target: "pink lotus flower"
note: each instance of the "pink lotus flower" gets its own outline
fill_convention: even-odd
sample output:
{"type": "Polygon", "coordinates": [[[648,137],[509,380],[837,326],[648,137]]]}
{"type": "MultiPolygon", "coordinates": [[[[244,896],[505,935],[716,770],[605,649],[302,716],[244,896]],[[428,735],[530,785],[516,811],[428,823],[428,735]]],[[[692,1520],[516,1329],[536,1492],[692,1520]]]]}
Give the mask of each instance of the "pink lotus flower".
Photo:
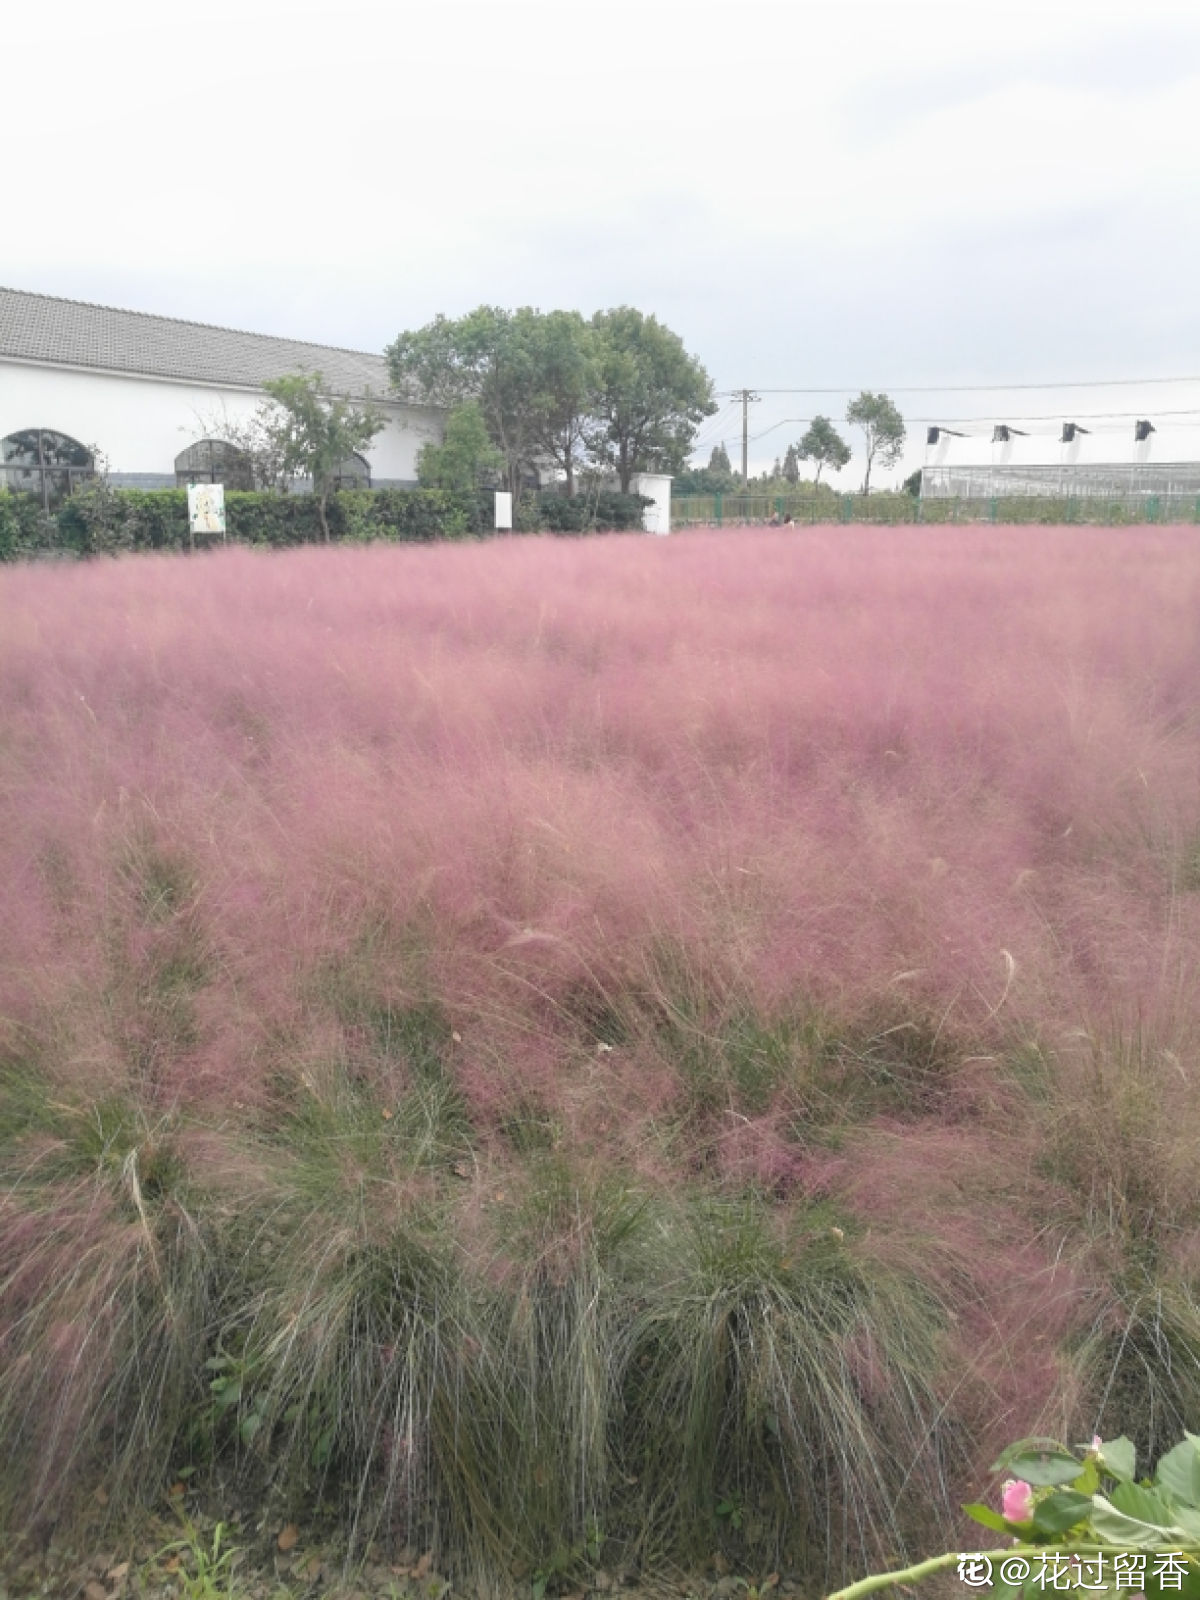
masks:
{"type": "Polygon", "coordinates": [[[1007,1480],[1003,1486],[1002,1514],[1006,1520],[1015,1523],[1027,1522],[1033,1514],[1033,1496],[1031,1486],[1023,1480],[1007,1480]]]}

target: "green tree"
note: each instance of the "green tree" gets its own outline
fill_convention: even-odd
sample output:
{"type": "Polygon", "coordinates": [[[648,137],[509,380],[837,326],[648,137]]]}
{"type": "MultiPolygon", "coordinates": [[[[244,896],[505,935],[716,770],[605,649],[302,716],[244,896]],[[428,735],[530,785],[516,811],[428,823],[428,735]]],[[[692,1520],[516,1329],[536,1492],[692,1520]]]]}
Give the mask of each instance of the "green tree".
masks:
{"type": "Polygon", "coordinates": [[[684,468],[699,422],[717,409],[712,396],[712,382],[699,362],[687,353],[680,338],[652,317],[628,306],[596,313],[591,322],[597,336],[600,377],[596,427],[590,432],[590,446],[596,457],[615,469],[623,492],[628,492],[635,471],[681,472],[684,468]]]}
{"type": "Polygon", "coordinates": [[[366,448],[385,426],[385,417],[368,404],[359,404],[323,393],[322,376],[318,373],[289,375],[263,384],[272,403],[263,414],[263,430],[270,449],[276,454],[284,475],[310,478],[324,541],[329,542],[328,497],[344,464],[359,451],[366,448]]]}
{"type": "Polygon", "coordinates": [[[400,334],[386,352],[394,388],[408,400],[452,409],[475,400],[492,442],[502,455],[508,489],[518,498],[526,470],[534,466],[545,429],[536,345],[531,326],[538,314],[527,309],[516,313],[483,305],[459,319],[449,319],[441,315],[422,329],[400,334]]]}
{"type": "Polygon", "coordinates": [[[847,406],[846,421],[863,429],[866,455],[866,470],[863,488],[864,495],[869,493],[871,472],[876,459],[882,467],[890,467],[898,461],[903,450],[906,438],[906,429],[902,416],[893,402],[885,393],[875,394],[869,391],[864,391],[847,406]]]}
{"type": "Polygon", "coordinates": [[[419,452],[417,463],[418,478],[422,486],[466,492],[479,488],[488,475],[501,472],[504,465],[502,454],[492,445],[478,401],[468,401],[451,411],[446,422],[441,445],[427,444],[419,452]]]}
{"type": "Polygon", "coordinates": [[[790,485],[794,486],[798,483],[800,475],[799,460],[796,444],[789,444],[785,453],[782,466],[782,476],[790,485]]]}
{"type": "Polygon", "coordinates": [[[713,446],[708,467],[709,472],[722,473],[732,479],[733,473],[731,462],[724,443],[713,446]]]}
{"type": "Polygon", "coordinates": [[[567,497],[574,496],[576,472],[587,460],[590,435],[598,402],[599,372],[595,331],[577,311],[536,312],[525,309],[515,313],[514,330],[530,352],[535,386],[533,436],[537,449],[565,474],[567,497]]]}
{"type": "Polygon", "coordinates": [[[851,460],[851,451],[828,417],[818,415],[813,418],[807,430],[797,445],[788,449],[798,479],[798,460],[812,461],[816,468],[814,485],[819,485],[822,468],[827,466],[837,473],[851,460]]]}

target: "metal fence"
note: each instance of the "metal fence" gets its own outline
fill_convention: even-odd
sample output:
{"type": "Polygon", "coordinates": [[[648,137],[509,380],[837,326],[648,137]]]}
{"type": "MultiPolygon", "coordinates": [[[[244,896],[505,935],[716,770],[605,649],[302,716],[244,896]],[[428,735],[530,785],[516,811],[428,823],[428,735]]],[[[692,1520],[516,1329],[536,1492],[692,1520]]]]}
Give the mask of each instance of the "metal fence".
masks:
{"type": "Polygon", "coordinates": [[[875,524],[1070,524],[1131,525],[1200,522],[1200,494],[1162,494],[1103,497],[1094,495],[1060,497],[1019,495],[963,498],[919,499],[901,492],[873,495],[805,497],[734,495],[683,497],[672,499],[671,529],[776,525],[875,524]]]}

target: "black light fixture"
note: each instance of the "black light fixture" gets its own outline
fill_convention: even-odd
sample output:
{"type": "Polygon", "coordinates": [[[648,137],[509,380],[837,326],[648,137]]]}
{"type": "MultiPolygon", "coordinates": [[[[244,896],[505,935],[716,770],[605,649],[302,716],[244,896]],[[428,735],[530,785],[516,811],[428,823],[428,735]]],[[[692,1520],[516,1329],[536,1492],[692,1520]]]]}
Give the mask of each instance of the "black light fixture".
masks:
{"type": "Polygon", "coordinates": [[[1064,422],[1061,437],[1061,443],[1072,443],[1078,434],[1089,434],[1090,431],[1073,422],[1064,422]]]}
{"type": "Polygon", "coordinates": [[[930,426],[927,430],[927,445],[936,445],[942,435],[957,437],[967,437],[962,432],[950,429],[944,426],[930,426]]]}
{"type": "Polygon", "coordinates": [[[1019,430],[1007,424],[998,424],[994,427],[992,443],[1003,443],[1010,442],[1011,438],[1015,436],[1028,437],[1027,430],[1019,430]]]}
{"type": "Polygon", "coordinates": [[[1148,420],[1138,420],[1135,424],[1135,442],[1143,442],[1147,440],[1150,434],[1156,431],[1152,423],[1148,420]]]}

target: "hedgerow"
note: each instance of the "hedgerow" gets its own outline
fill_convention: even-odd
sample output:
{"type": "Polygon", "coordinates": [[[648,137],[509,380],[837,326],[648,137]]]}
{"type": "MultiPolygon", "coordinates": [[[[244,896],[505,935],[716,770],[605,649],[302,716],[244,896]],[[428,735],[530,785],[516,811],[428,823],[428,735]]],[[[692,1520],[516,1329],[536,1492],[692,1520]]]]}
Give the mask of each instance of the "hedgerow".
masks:
{"type": "MultiPolygon", "coordinates": [[[[157,550],[181,550],[214,543],[212,535],[193,540],[189,533],[186,489],[141,490],[117,488],[98,482],[84,486],[47,517],[33,495],[0,493],[0,561],[56,552],[85,556],[157,550]]],[[[330,496],[328,511],[331,537],[337,541],[421,543],[491,535],[494,530],[493,495],[436,489],[343,490],[330,496]]],[[[312,496],[228,490],[226,494],[227,537],[231,542],[280,548],[322,542],[317,506],[312,496]]],[[[580,532],[640,527],[644,498],[608,492],[572,500],[553,495],[522,498],[518,525],[523,531],[580,532]]]]}

